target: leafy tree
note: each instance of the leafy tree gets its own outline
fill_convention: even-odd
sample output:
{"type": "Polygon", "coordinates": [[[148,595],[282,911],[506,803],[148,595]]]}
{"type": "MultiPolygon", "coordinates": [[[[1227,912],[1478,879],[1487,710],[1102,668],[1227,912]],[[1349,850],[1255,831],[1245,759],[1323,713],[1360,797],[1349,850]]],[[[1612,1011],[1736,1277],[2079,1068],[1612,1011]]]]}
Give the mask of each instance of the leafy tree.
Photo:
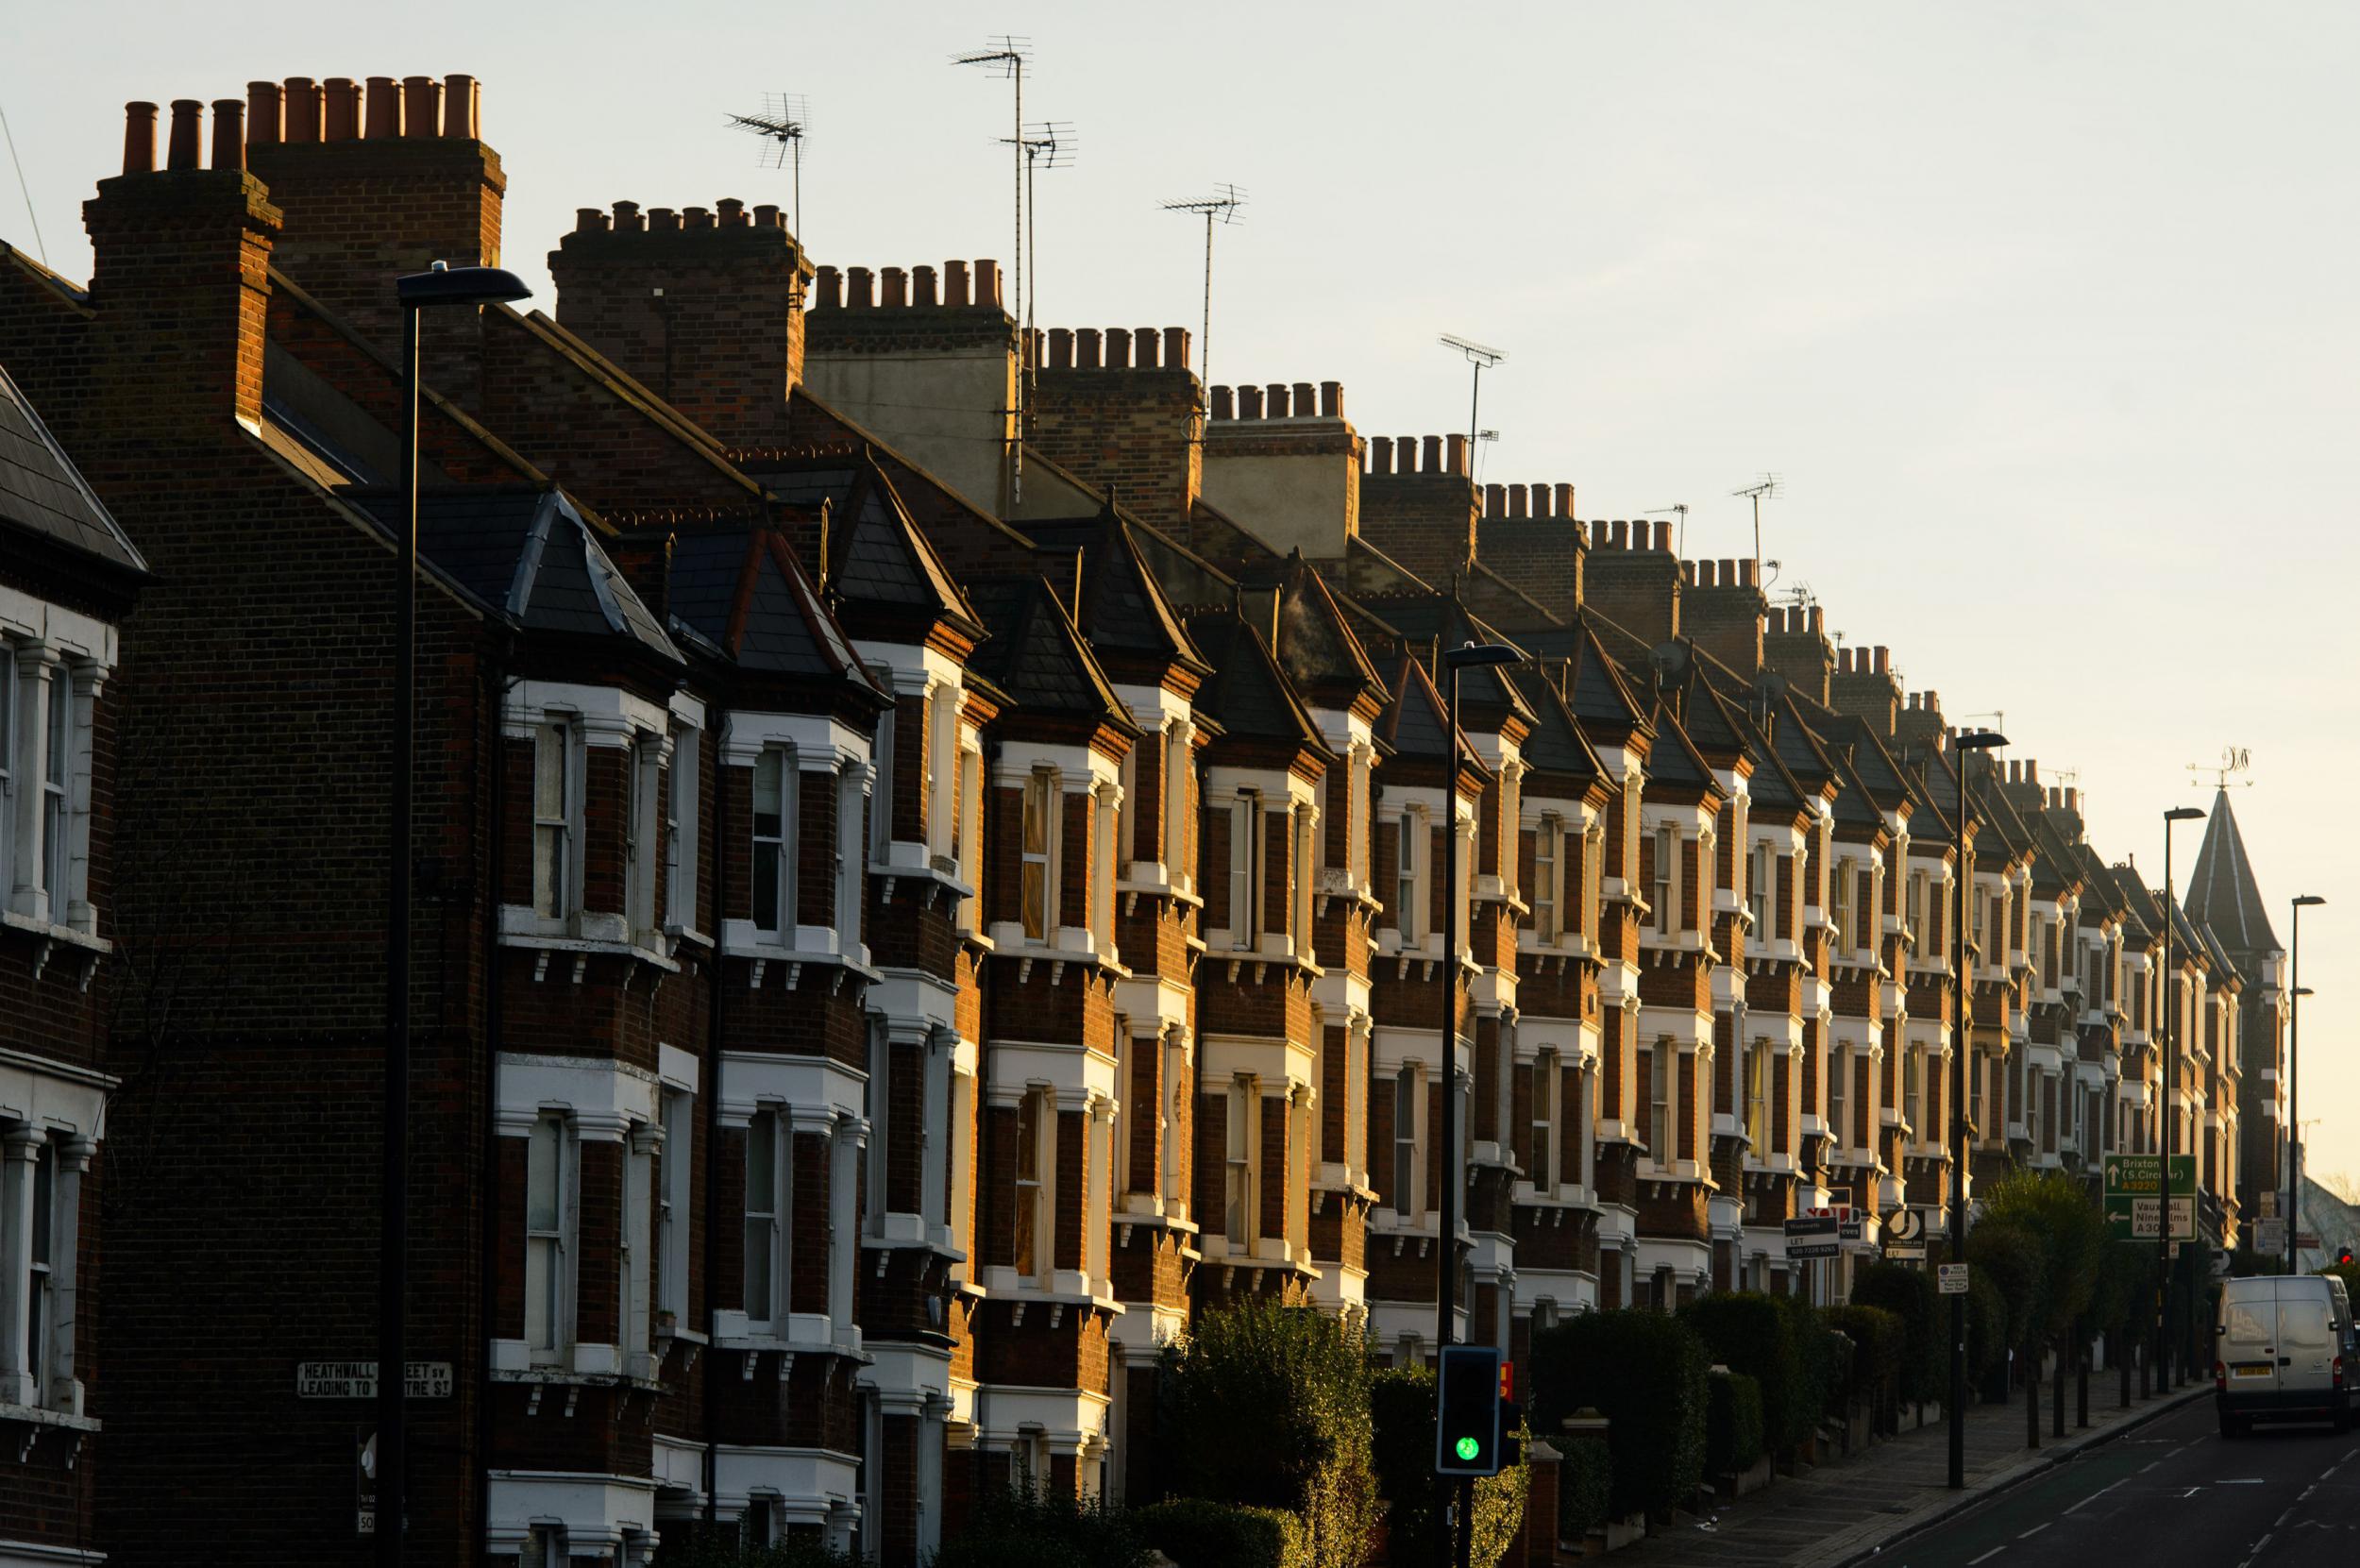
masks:
{"type": "Polygon", "coordinates": [[[1359,1568],[1379,1507],[1372,1464],[1371,1367],[1361,1331],[1332,1315],[1259,1298],[1205,1313],[1168,1357],[1164,1402],[1172,1440],[1168,1451],[1180,1458],[1180,1493],[1301,1515],[1309,1535],[1313,1568],[1359,1568]]]}
{"type": "Polygon", "coordinates": [[[2043,1286],[2034,1307],[2024,1323],[2022,1340],[2028,1349],[2048,1343],[2063,1353],[2070,1348],[2098,1282],[2106,1232],[2102,1212],[2081,1179],[2061,1171],[2018,1172],[1999,1179],[1982,1198],[1984,1223],[2012,1226],[2029,1236],[2040,1249],[2043,1286]]]}
{"type": "Polygon", "coordinates": [[[1758,1386],[1762,1418],[1761,1440],[1775,1452],[1789,1449],[1815,1429],[1819,1412],[1817,1369],[1797,1342],[1797,1324],[1772,1295],[1749,1291],[1721,1291],[1700,1296],[1680,1310],[1679,1319],[1697,1331],[1713,1360],[1753,1379],[1758,1386]]]}
{"type": "Polygon", "coordinates": [[[1900,1318],[1903,1334],[1899,1393],[1905,1402],[1926,1402],[1947,1398],[1947,1315],[1930,1273],[1898,1262],[1878,1262],[1858,1272],[1850,1297],[1854,1304],[1883,1308],[1900,1318]]]}

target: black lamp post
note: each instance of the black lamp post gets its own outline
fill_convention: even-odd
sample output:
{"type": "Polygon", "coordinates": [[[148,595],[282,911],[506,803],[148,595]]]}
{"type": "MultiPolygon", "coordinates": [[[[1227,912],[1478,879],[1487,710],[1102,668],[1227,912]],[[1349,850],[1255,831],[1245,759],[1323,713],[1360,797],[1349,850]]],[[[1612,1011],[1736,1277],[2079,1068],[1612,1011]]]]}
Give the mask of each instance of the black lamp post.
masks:
{"type": "MultiPolygon", "coordinates": [[[[1444,819],[1443,902],[1444,914],[1441,1024],[1442,1123],[1441,1152],[1441,1190],[1438,1256],[1438,1369],[1441,1347],[1456,1343],[1455,1323],[1458,1217],[1463,1176],[1459,1168],[1456,1073],[1457,990],[1459,944],[1456,807],[1460,745],[1459,721],[1459,672],[1465,668],[1519,663],[1525,655],[1510,646],[1469,642],[1442,653],[1449,736],[1442,793],[1444,819]]],[[[1460,1479],[1455,1526],[1457,1560],[1462,1568],[1470,1561],[1472,1535],[1472,1479],[1460,1479]]]]}
{"type": "MultiPolygon", "coordinates": [[[[1957,1015],[1954,1021],[1950,1119],[1949,1260],[1964,1264],[1967,1230],[1966,1184],[1968,1158],[1966,1106],[1971,1037],[1971,991],[1965,959],[1970,794],[1966,752],[2007,746],[2007,737],[1996,732],[1980,730],[1956,738],[1959,805],[1957,831],[1958,877],[1954,885],[1952,948],[1957,1015]]],[[[1950,1387],[1947,1416],[1947,1483],[1952,1490],[1964,1490],[1966,1314],[1964,1294],[1950,1297],[1950,1387]]]]}
{"type": "MultiPolygon", "coordinates": [[[[2172,1197],[2171,1161],[2177,1130],[2172,1102],[2175,1051],[2172,1023],[2176,1012],[2177,987],[2172,966],[2171,949],[2175,892],[2172,867],[2173,826],[2182,821],[2200,819],[2203,814],[2194,807],[2178,807],[2165,811],[2165,884],[2161,902],[2163,942],[2160,985],[2156,989],[2159,1017],[2155,1021],[2161,1047],[2160,1098],[2158,1104],[2159,1184],[2158,1258],[2161,1282],[2158,1311],[2159,1354],[2164,1357],[2158,1369],[2157,1392],[2167,1391],[2176,1359],[2170,1344],[2170,1262],[2172,1197]]],[[[2184,1366],[2180,1375],[2184,1385],[2184,1366]]]]}
{"type": "Polygon", "coordinates": [[[2301,1147],[2299,1111],[2299,1025],[2301,998],[2307,993],[2300,984],[2300,920],[2302,908],[2325,903],[2322,896],[2305,895],[2292,899],[2290,1034],[2288,1075],[2288,1124],[2289,1176],[2287,1216],[2287,1273],[2299,1272],[2298,1238],[2300,1230],[2300,1181],[2301,1147]]]}
{"type": "Polygon", "coordinates": [[[420,312],[427,309],[523,299],[530,292],[512,273],[490,267],[449,268],[438,261],[429,272],[399,277],[396,286],[402,315],[404,427],[399,473],[405,529],[396,543],[396,644],[387,943],[388,957],[380,1213],[380,1287],[375,1454],[377,1560],[388,1566],[401,1563],[405,1523],[406,1392],[407,1090],[409,1074],[410,931],[415,706],[415,581],[417,558],[420,312]]]}

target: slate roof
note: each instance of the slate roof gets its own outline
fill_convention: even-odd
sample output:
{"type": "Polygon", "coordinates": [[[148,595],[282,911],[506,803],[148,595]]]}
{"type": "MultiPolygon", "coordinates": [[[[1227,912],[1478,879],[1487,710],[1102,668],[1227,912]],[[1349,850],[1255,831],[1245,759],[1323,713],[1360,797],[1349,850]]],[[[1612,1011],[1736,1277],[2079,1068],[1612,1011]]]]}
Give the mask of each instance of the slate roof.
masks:
{"type": "Polygon", "coordinates": [[[2280,950],[2225,790],[2217,791],[2185,898],[2193,919],[2213,928],[2226,950],[2246,962],[2280,950]]]}
{"type": "MultiPolygon", "coordinates": [[[[1094,649],[1159,665],[1176,663],[1204,674],[1211,667],[1173,610],[1142,556],[1131,525],[1110,504],[1092,517],[1025,522],[1024,530],[1043,550],[1082,555],[1082,592],[1077,622],[1094,649]]],[[[1054,570],[1070,572],[1060,564],[1054,570]]]]}
{"type": "Polygon", "coordinates": [[[666,592],[675,630],[750,671],[825,682],[842,682],[885,697],[855,653],[835,617],[826,609],[799,557],[776,528],[755,527],[684,531],[673,536],[666,592]]]}
{"type": "MultiPolygon", "coordinates": [[[[527,632],[569,636],[623,638],[669,662],[682,662],[682,652],[605,552],[581,511],[562,490],[543,484],[508,484],[422,490],[419,497],[418,546],[421,556],[496,614],[527,632]]],[[[355,487],[342,493],[393,536],[403,521],[403,497],[388,490],[355,487]]]]}
{"type": "Polygon", "coordinates": [[[1327,754],[1327,748],[1315,721],[1294,692],[1259,632],[1235,613],[1214,611],[1190,617],[1188,630],[1210,664],[1212,675],[1195,699],[1195,707],[1210,715],[1225,735],[1276,741],[1327,754]]]}
{"type": "Polygon", "coordinates": [[[1519,748],[1523,760],[1536,771],[1568,779],[1583,786],[1602,776],[1603,769],[1589,741],[1547,670],[1526,666],[1514,672],[1517,685],[1537,717],[1534,728],[1519,748]]]}
{"type": "Polygon", "coordinates": [[[1021,708],[1040,712],[1072,714],[1131,726],[1126,707],[1115,694],[1048,581],[1034,574],[979,579],[968,583],[968,594],[990,636],[972,662],[977,671],[1021,708]]]}
{"type": "Polygon", "coordinates": [[[42,538],[124,572],[144,575],[147,565],[76,468],[4,367],[0,367],[0,524],[42,538]]]}
{"type": "MultiPolygon", "coordinates": [[[[1406,651],[1399,655],[1391,686],[1392,700],[1375,724],[1376,735],[1399,755],[1448,762],[1454,750],[1445,703],[1423,664],[1406,651]]],[[[1470,761],[1482,769],[1481,758],[1459,736],[1456,749],[1462,766],[1470,761]]]]}
{"type": "MultiPolygon", "coordinates": [[[[1375,607],[1406,640],[1418,643],[1432,642],[1444,650],[1471,642],[1479,644],[1509,641],[1471,614],[1454,593],[1388,596],[1378,600],[1375,607]]],[[[1476,666],[1459,672],[1459,694],[1462,717],[1471,710],[1490,716],[1512,714],[1529,723],[1534,716],[1514,684],[1502,674],[1503,666],[1476,666]]]]}

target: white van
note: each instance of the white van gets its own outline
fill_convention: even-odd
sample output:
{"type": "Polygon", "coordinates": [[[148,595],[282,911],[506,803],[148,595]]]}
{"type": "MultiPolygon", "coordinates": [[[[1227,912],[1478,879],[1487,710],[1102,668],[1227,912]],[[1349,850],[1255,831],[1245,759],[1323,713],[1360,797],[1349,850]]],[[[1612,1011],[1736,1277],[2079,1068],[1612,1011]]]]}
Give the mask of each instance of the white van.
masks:
{"type": "Polygon", "coordinates": [[[2350,1309],[2330,1279],[2318,1276],[2269,1276],[2228,1280],[2223,1285],[2216,1333],[2216,1401],[2222,1437],[2233,1438],[2250,1430],[2256,1418],[2328,1419],[2337,1432],[2350,1430],[2352,1407],[2345,1356],[2353,1348],[2350,1309]]]}

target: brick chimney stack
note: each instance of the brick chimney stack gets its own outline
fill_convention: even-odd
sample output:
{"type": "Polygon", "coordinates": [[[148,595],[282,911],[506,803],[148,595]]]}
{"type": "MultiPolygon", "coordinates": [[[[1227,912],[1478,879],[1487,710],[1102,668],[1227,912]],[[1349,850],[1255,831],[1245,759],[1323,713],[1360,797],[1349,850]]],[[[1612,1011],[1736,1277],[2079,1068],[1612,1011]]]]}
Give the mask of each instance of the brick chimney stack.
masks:
{"type": "Polygon", "coordinates": [[[1693,562],[1691,579],[1683,587],[1680,615],[1683,634],[1739,674],[1749,679],[1761,666],[1763,655],[1763,625],[1768,604],[1760,584],[1759,563],[1751,558],[1693,562]]]}
{"type": "Polygon", "coordinates": [[[611,214],[596,208],[578,209],[576,226],[548,255],[558,321],[669,403],[730,445],[759,446],[785,441],[788,394],[802,377],[805,341],[804,299],[814,273],[777,209],[723,197],[711,208],[687,208],[677,224],[649,225],[636,202],[615,202],[611,214]]]}
{"type": "Polygon", "coordinates": [[[1890,667],[1889,651],[1884,646],[1844,649],[1829,684],[1828,702],[1837,712],[1862,717],[1881,738],[1892,738],[1901,706],[1901,690],[1890,667]]]}
{"type": "Polygon", "coordinates": [[[1896,713],[1893,734],[1902,749],[1920,751],[1939,750],[1947,744],[1947,732],[1939,703],[1939,695],[1935,690],[1907,693],[1904,706],[1896,713]]]}
{"type": "Polygon", "coordinates": [[[194,100],[174,101],[165,167],[156,167],[157,105],[127,105],[124,173],[98,183],[97,194],[83,206],[93,252],[90,302],[94,313],[92,420],[142,434],[260,419],[269,267],[282,222],[262,183],[244,167],[243,103],[226,100],[213,106],[212,168],[200,167],[205,106],[194,100]]]}
{"type": "Polygon", "coordinates": [[[1584,566],[1584,599],[1586,604],[1650,646],[1680,636],[1683,573],[1674,548],[1671,519],[1641,519],[1594,521],[1589,525],[1591,548],[1584,566]]]}
{"type": "Polygon", "coordinates": [[[398,312],[392,281],[440,260],[452,266],[499,264],[504,177],[497,155],[480,139],[480,88],[472,76],[369,77],[364,86],[346,77],[252,82],[247,88],[246,160],[285,217],[276,262],[295,283],[391,353],[398,353],[398,312]]]}
{"type": "Polygon", "coordinates": [[[1465,435],[1374,437],[1368,444],[1366,467],[1359,479],[1358,531],[1362,539],[1427,582],[1441,585],[1454,573],[1464,572],[1475,559],[1481,497],[1468,471],[1465,435]]]}
{"type": "Polygon", "coordinates": [[[1766,666],[1785,677],[1793,689],[1824,706],[1829,702],[1830,679],[1835,660],[1834,651],[1824,628],[1824,611],[1818,606],[1789,606],[1769,612],[1763,643],[1763,655],[1766,666]]]}

